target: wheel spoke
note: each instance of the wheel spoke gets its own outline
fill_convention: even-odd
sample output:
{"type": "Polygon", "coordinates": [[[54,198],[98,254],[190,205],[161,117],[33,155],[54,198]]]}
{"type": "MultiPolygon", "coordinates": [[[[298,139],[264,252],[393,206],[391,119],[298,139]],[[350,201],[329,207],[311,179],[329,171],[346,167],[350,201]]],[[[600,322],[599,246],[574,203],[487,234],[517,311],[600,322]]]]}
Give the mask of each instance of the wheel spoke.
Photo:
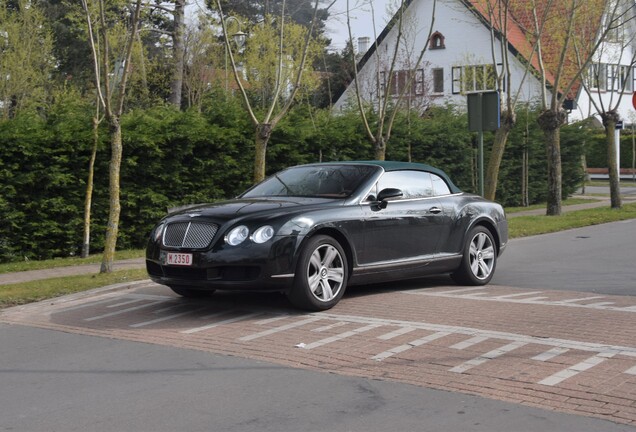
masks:
{"type": "Polygon", "coordinates": [[[472,273],[476,276],[478,275],[479,269],[479,260],[475,258],[476,259],[472,259],[471,257],[471,261],[470,264],[472,273]]]}
{"type": "Polygon", "coordinates": [[[324,280],[323,279],[320,283],[322,290],[322,299],[323,301],[327,301],[331,300],[334,296],[334,294],[330,285],[328,281],[324,280]]]}
{"type": "Polygon", "coordinates": [[[326,249],[324,257],[322,261],[323,266],[330,268],[333,263],[333,262],[339,255],[338,251],[333,247],[329,245],[326,249]]]}
{"type": "Polygon", "coordinates": [[[309,268],[314,270],[313,271],[312,273],[319,273],[320,269],[322,265],[319,249],[316,249],[311,256],[309,263],[309,268]]]}
{"type": "Polygon", "coordinates": [[[476,249],[479,251],[483,250],[483,247],[487,237],[484,233],[480,233],[476,236],[477,246],[476,244],[476,249]]]}
{"type": "Polygon", "coordinates": [[[344,272],[342,268],[332,268],[328,270],[328,274],[327,278],[328,280],[333,281],[339,284],[340,283],[344,280],[344,272]]]}
{"type": "Polygon", "coordinates": [[[479,268],[481,271],[481,277],[484,278],[488,276],[490,272],[490,266],[486,264],[483,260],[480,260],[479,263],[479,268]]]}
{"type": "Polygon", "coordinates": [[[318,290],[320,285],[321,279],[319,273],[314,273],[316,274],[309,275],[308,278],[308,284],[310,288],[310,289],[313,293],[317,293],[318,290]]]}
{"type": "Polygon", "coordinates": [[[482,255],[484,260],[490,260],[494,258],[495,254],[494,249],[491,245],[482,251],[482,255]]]}

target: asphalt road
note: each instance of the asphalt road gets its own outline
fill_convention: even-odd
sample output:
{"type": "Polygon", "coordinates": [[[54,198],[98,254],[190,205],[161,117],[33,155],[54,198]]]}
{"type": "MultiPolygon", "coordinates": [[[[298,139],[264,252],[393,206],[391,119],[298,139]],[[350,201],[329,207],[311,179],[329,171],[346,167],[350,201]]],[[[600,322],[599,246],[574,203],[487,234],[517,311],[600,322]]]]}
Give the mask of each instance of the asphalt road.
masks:
{"type": "Polygon", "coordinates": [[[528,288],[559,290],[569,290],[618,295],[636,295],[636,219],[620,222],[600,225],[565,231],[557,233],[512,240],[499,261],[492,284],[528,288]]]}
{"type": "MultiPolygon", "coordinates": [[[[0,431],[154,431],[366,431],[517,431],[636,431],[634,427],[593,418],[562,413],[452,392],[439,391],[411,385],[291,368],[270,363],[180,348],[61,332],[20,325],[0,325],[0,431]]],[[[599,293],[634,295],[633,269],[635,261],[636,220],[512,241],[499,264],[494,284],[525,288],[590,291],[599,293]]]]}
{"type": "Polygon", "coordinates": [[[563,432],[634,431],[633,427],[581,416],[570,415],[467,395],[433,390],[391,382],[348,377],[285,367],[267,363],[189,350],[65,333],[27,327],[0,325],[0,430],[37,432],[142,431],[154,432],[171,431],[295,431],[361,431],[461,431],[490,432],[559,431],[563,432]]]}

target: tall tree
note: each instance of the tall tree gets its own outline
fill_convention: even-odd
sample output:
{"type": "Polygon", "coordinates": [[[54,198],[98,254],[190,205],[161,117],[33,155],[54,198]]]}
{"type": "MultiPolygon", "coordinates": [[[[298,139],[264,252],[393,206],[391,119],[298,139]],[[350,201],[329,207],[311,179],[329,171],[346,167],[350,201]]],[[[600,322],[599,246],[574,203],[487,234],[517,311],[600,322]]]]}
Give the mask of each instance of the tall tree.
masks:
{"type": "Polygon", "coordinates": [[[81,0],[85,12],[90,44],[93,55],[96,87],[100,103],[103,109],[105,118],[109,127],[111,154],[109,166],[109,214],[105,239],[104,252],[100,270],[101,273],[110,273],[112,270],[118,234],[121,209],[120,196],[120,174],[123,150],[121,125],[120,118],[123,113],[126,93],[126,87],[131,71],[131,62],[133,49],[139,24],[142,0],[136,0],[132,10],[125,9],[128,22],[126,27],[118,31],[125,30],[125,37],[123,57],[113,61],[111,49],[113,42],[112,23],[107,20],[105,0],[81,0]],[[93,12],[97,9],[97,20],[93,22],[93,12]],[[93,33],[93,25],[97,26],[98,36],[93,33]]]}
{"type": "MultiPolygon", "coordinates": [[[[501,105],[500,111],[501,126],[496,130],[484,178],[484,197],[491,200],[495,200],[497,188],[499,172],[509,135],[516,123],[516,115],[517,105],[524,87],[524,83],[536,59],[538,43],[543,28],[539,28],[534,43],[522,46],[525,66],[524,73],[519,81],[515,83],[516,77],[512,72],[509,44],[509,35],[517,25],[514,15],[515,11],[523,11],[526,0],[484,0],[475,4],[488,19],[490,23],[492,60],[492,69],[494,73],[495,86],[500,95],[501,105]]],[[[521,44],[525,41],[516,41],[521,44]]],[[[548,9],[542,13],[547,13],[548,9]]],[[[540,21],[545,22],[545,18],[540,21]]]]}
{"type": "Polygon", "coordinates": [[[565,0],[558,2],[539,0],[531,0],[528,5],[533,29],[533,37],[537,42],[537,50],[542,90],[542,96],[540,102],[542,109],[537,121],[545,136],[548,159],[548,190],[546,214],[550,216],[560,215],[562,208],[562,173],[560,135],[560,130],[568,117],[562,106],[565,100],[573,97],[573,90],[580,81],[589,64],[603,40],[602,19],[605,0],[565,0]],[[582,54],[577,62],[574,48],[577,43],[581,46],[586,45],[590,49],[582,54]],[[590,39],[595,42],[591,43],[583,42],[590,39]],[[584,28],[587,31],[577,31],[584,28]]]}
{"type": "MultiPolygon", "coordinates": [[[[625,95],[631,96],[633,89],[633,69],[636,64],[636,53],[634,33],[629,31],[627,26],[632,26],[636,16],[636,4],[632,1],[618,0],[607,4],[604,12],[602,33],[598,37],[602,39],[603,43],[599,45],[594,59],[582,81],[583,87],[596,111],[600,114],[606,135],[611,203],[611,208],[620,208],[622,205],[619,186],[620,168],[617,158],[617,154],[616,129],[617,122],[621,120],[618,113],[618,109],[625,95]]],[[[597,43],[596,39],[576,41],[575,46],[578,62],[581,67],[585,59],[585,54],[595,47],[589,45],[597,43]]]]}
{"type": "MultiPolygon", "coordinates": [[[[321,34],[324,30],[327,17],[330,6],[322,9],[317,9],[314,14],[314,6],[312,0],[267,0],[263,1],[255,0],[221,0],[221,6],[226,14],[240,16],[247,18],[253,23],[262,22],[267,15],[279,16],[284,13],[291,21],[304,26],[307,28],[312,28],[316,34],[321,34]]],[[[215,7],[214,0],[206,0],[211,10],[215,7]]]]}
{"type": "Polygon", "coordinates": [[[170,94],[168,102],[180,109],[183,90],[185,47],[185,31],[186,27],[185,18],[185,9],[187,2],[186,0],[170,0],[173,5],[167,6],[158,2],[153,2],[147,5],[151,13],[167,14],[171,16],[172,20],[165,21],[160,17],[154,20],[157,25],[151,30],[162,32],[170,36],[172,43],[170,94]]]}
{"type": "MultiPolygon", "coordinates": [[[[315,0],[312,23],[309,29],[305,31],[300,51],[288,51],[289,41],[288,23],[285,16],[285,1],[283,0],[280,17],[275,21],[272,16],[266,16],[264,22],[258,26],[265,31],[269,28],[277,29],[275,57],[271,57],[272,52],[262,56],[263,62],[271,64],[274,60],[274,79],[271,91],[267,92],[267,101],[263,107],[263,115],[259,117],[244,85],[242,74],[237,65],[228,33],[224,11],[220,0],[216,0],[217,10],[219,14],[226,48],[229,55],[236,84],[239,88],[245,106],[251,121],[255,129],[255,150],[253,178],[255,182],[261,181],[265,176],[267,147],[273,130],[289,111],[301,89],[303,77],[310,65],[308,58],[313,38],[314,40],[313,24],[317,19],[319,0],[315,0]]],[[[263,82],[271,82],[270,67],[262,71],[263,82]]],[[[334,0],[327,9],[333,5],[334,0]]]]}
{"type": "Polygon", "coordinates": [[[54,64],[52,54],[53,40],[45,18],[39,7],[26,0],[16,0],[12,3],[3,1],[0,4],[0,116],[5,118],[13,116],[18,110],[28,107],[41,107],[46,103],[47,91],[49,84],[48,76],[52,72],[54,64]]]}
{"type": "MultiPolygon", "coordinates": [[[[382,59],[375,35],[376,45],[374,50],[375,70],[371,81],[374,88],[370,93],[376,97],[375,113],[377,117],[377,124],[374,129],[367,114],[368,105],[364,103],[357,64],[354,63],[354,84],[356,101],[359,112],[363,122],[365,132],[374,149],[374,157],[378,160],[384,160],[386,155],[386,148],[397,113],[416,84],[417,71],[422,64],[424,56],[428,48],[434,26],[437,0],[433,0],[431,18],[427,36],[414,62],[408,61],[400,63],[399,58],[407,52],[406,58],[409,58],[408,52],[414,49],[406,44],[408,40],[405,36],[405,28],[409,25],[405,16],[410,3],[400,0],[397,11],[393,19],[395,34],[390,47],[390,54],[388,59],[382,59]],[[398,71],[403,66],[406,70],[398,71]]],[[[353,50],[353,37],[351,27],[351,17],[349,0],[347,0],[347,21],[350,49],[353,50]]],[[[370,2],[372,17],[374,14],[373,3],[370,2]]]]}

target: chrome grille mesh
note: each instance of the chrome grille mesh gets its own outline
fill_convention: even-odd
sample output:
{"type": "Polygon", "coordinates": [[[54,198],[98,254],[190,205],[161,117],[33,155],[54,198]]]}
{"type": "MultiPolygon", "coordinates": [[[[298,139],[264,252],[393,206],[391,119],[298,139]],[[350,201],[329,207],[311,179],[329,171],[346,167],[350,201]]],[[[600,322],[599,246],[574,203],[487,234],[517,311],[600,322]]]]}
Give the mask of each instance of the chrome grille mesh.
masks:
{"type": "Polygon", "coordinates": [[[205,248],[210,244],[218,229],[218,225],[193,222],[179,222],[169,224],[166,228],[163,238],[163,245],[167,247],[192,248],[192,249],[205,248]]]}

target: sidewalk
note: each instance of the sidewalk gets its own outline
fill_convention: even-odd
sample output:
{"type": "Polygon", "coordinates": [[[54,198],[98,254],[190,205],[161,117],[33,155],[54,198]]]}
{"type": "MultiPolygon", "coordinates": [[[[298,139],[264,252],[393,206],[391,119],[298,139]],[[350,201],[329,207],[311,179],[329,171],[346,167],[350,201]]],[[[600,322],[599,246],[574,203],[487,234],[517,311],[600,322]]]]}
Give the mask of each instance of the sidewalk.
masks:
{"type": "MultiPolygon", "coordinates": [[[[0,286],[3,285],[38,280],[61,277],[88,274],[98,274],[100,269],[100,264],[84,264],[84,265],[61,267],[48,269],[9,273],[0,274],[0,286]]],[[[127,260],[115,261],[113,266],[115,270],[119,270],[141,268],[145,268],[145,258],[137,258],[127,260]]]]}

